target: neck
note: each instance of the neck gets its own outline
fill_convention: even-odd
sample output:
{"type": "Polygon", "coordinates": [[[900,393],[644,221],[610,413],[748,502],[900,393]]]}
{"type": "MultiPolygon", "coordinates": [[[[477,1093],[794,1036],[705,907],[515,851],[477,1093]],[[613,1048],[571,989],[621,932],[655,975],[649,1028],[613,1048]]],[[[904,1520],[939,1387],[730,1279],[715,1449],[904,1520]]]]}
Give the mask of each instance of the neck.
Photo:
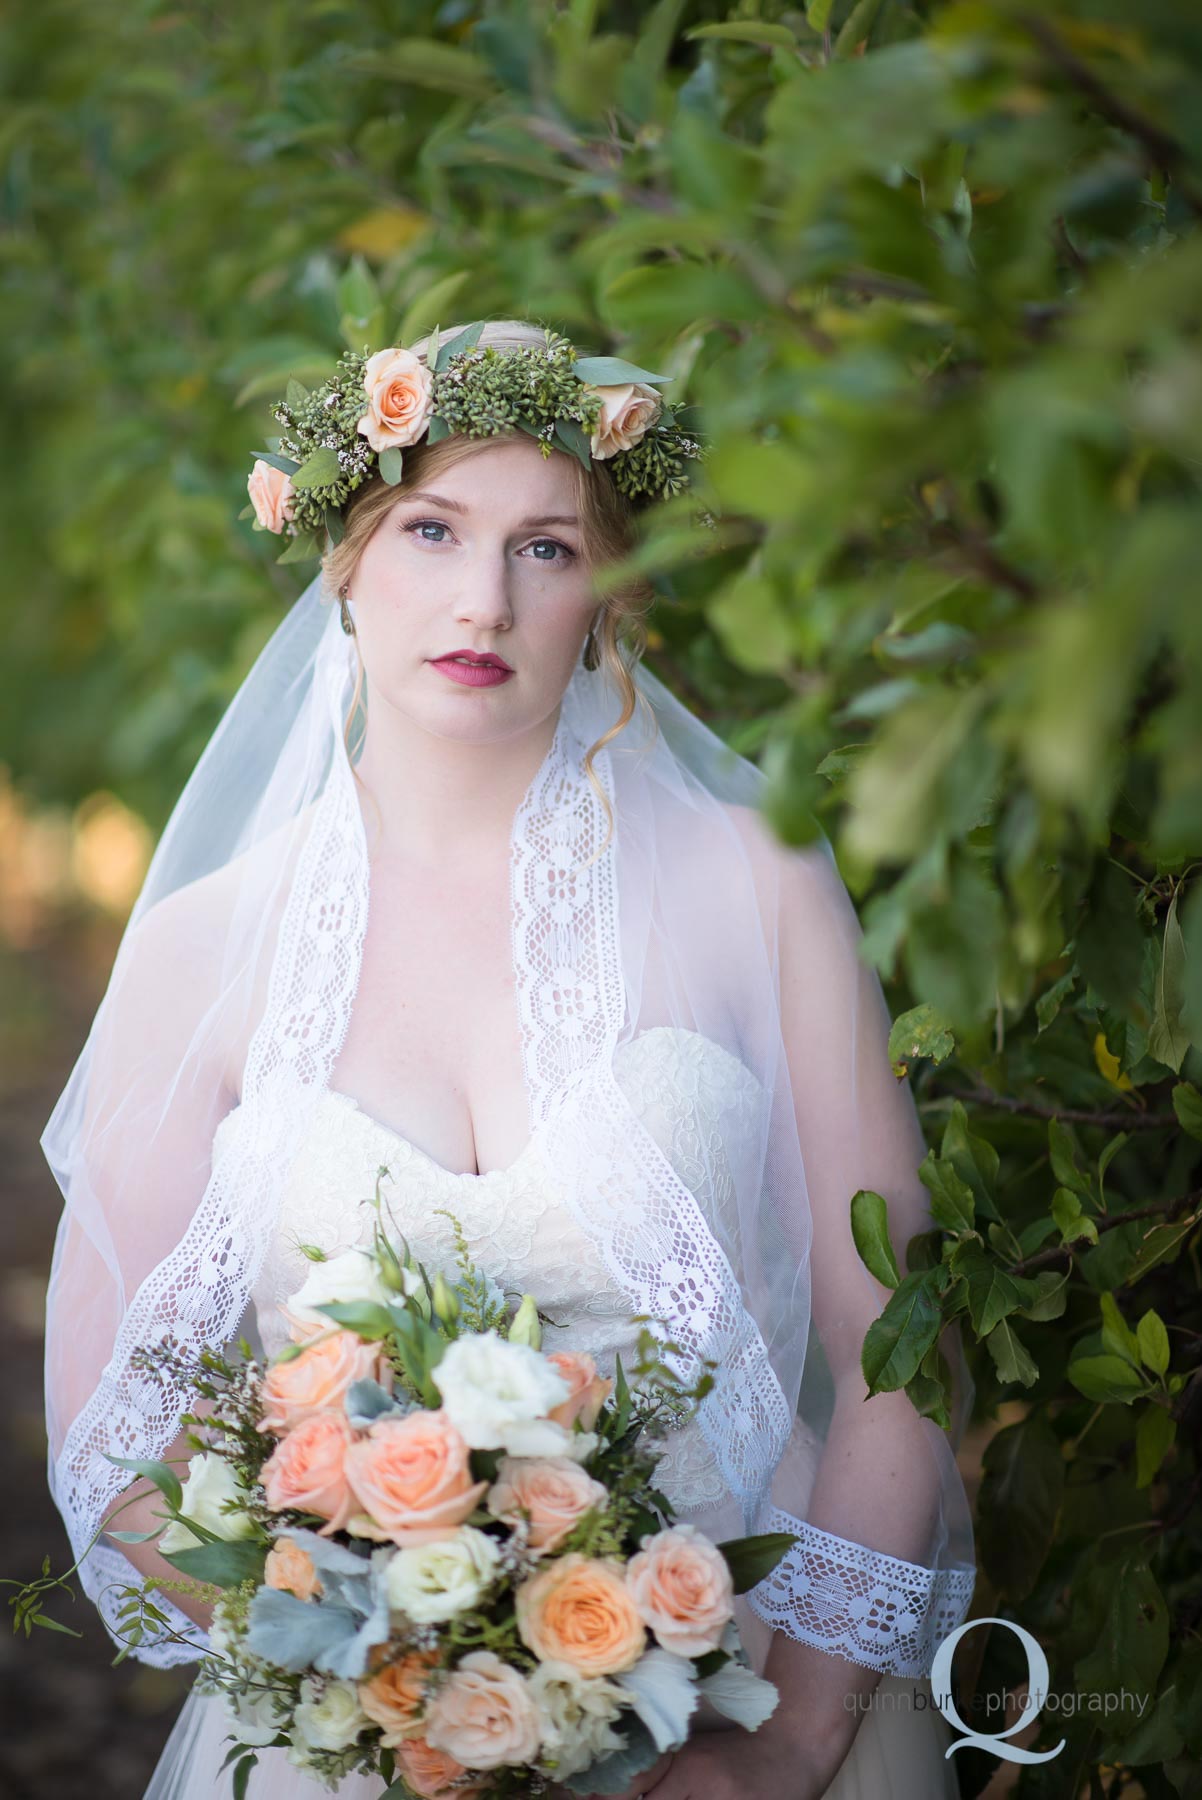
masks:
{"type": "Polygon", "coordinates": [[[561,709],[508,741],[479,744],[439,737],[424,730],[373,692],[369,698],[370,722],[356,772],[370,799],[364,810],[369,843],[375,851],[429,866],[444,865],[507,848],[514,815],[552,745],[561,709]]]}

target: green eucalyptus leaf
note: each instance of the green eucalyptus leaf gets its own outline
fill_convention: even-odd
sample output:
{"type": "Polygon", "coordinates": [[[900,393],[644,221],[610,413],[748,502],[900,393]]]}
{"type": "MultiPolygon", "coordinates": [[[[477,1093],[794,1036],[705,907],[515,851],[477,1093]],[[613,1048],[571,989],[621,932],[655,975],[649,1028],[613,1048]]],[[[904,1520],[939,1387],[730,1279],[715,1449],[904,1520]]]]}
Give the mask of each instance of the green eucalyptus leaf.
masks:
{"type": "Polygon", "coordinates": [[[379,452],[377,460],[380,476],[390,486],[399,485],[403,478],[404,459],[401,449],[395,446],[389,446],[379,452]]]}

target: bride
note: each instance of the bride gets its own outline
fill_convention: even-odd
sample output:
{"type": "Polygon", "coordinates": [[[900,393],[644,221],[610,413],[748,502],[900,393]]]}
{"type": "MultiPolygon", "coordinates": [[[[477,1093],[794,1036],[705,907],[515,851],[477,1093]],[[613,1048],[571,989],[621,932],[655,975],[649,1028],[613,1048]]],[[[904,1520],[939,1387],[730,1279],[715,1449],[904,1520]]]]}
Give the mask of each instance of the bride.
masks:
{"type": "MultiPolygon", "coordinates": [[[[730,752],[641,665],[647,590],[637,579],[598,579],[633,546],[640,505],[685,488],[692,451],[648,371],[577,353],[554,333],[506,320],[343,363],[318,400],[290,383],[279,453],[257,464],[250,488],[259,523],[322,555],[322,568],[272,637],[211,740],[161,839],[87,1043],[42,1138],[65,1198],[48,1296],[46,1376],[50,1485],[78,1554],[104,1528],[79,1573],[114,1639],[159,1667],[200,1658],[212,1612],[150,1542],[113,1538],[155,1528],[159,1496],[108,1457],[188,1459],[188,1390],[137,1366],[136,1347],[166,1340],[189,1352],[246,1336],[269,1356],[287,1337],[278,1303],[303,1280],[308,1245],[331,1253],[368,1238],[375,1178],[417,1257],[447,1263],[455,1216],[478,1263],[509,1290],[536,1293],[556,1348],[591,1350],[603,1370],[635,1343],[635,1313],[658,1320],[683,1369],[714,1361],[716,1382],[697,1419],[667,1437],[660,1483],[679,1514],[716,1538],[788,1529],[798,1540],[774,1573],[736,1604],[745,1644],[782,1699],[759,1732],[704,1730],[630,1790],[660,1799],[926,1800],[958,1791],[928,1676],[937,1644],[965,1617],[973,1587],[971,1523],[953,1452],[972,1396],[957,1341],[943,1344],[952,1383],[950,1431],[919,1415],[902,1391],[866,1399],[859,1349],[888,1292],[866,1272],[851,1238],[849,1200],[862,1187],[884,1194],[899,1268],[911,1236],[930,1227],[916,1109],[887,1061],[888,1018],[877,978],[857,954],[858,921],[826,846],[786,849],[762,819],[760,772],[730,752]],[[155,1617],[122,1610],[119,1590],[144,1575],[158,1581],[155,1617]],[[303,463],[303,424],[330,420],[326,462],[303,463]]],[[[229,1790],[224,1702],[192,1690],[152,1778],[147,1800],[184,1800],[229,1790]]],[[[300,1800],[321,1790],[280,1748],[260,1748],[250,1800],[300,1800]]],[[[368,1800],[381,1784],[356,1774],[338,1794],[368,1800]]]]}

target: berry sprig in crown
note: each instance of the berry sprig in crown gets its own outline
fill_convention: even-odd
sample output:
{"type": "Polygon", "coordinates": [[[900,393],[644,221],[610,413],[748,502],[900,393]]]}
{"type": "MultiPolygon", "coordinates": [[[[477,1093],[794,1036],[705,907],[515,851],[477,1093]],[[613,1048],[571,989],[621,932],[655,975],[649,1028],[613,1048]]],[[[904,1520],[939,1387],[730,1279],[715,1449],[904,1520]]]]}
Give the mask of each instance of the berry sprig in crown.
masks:
{"type": "Polygon", "coordinates": [[[376,471],[389,486],[402,482],[405,449],[421,441],[432,443],[453,434],[485,438],[521,428],[537,440],[545,457],[556,447],[576,456],[587,470],[594,461],[609,461],[617,490],[638,506],[675,495],[689,486],[691,464],[706,454],[702,442],[683,428],[656,388],[670,380],[615,357],[578,357],[571,342],[547,330],[545,346],[478,347],[485,322],[477,321],[440,344],[437,327],[428,339],[427,362],[403,347],[342,354],[333,375],[312,393],[294,379],[271,413],[284,429],[266,452],[257,452],[248,484],[250,504],[240,517],[255,516],[256,527],[291,538],[278,562],[308,561],[342,539],[344,507],[352,494],[376,471]]]}

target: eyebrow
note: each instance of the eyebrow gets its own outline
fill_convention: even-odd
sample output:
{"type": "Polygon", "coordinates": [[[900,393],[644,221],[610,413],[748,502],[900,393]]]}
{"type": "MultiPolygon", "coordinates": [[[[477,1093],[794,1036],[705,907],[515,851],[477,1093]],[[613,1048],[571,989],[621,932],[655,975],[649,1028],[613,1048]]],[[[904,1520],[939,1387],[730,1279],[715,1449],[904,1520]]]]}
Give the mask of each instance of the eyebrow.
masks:
{"type": "MultiPolygon", "coordinates": [[[[470,510],[460,503],[429,491],[417,490],[404,497],[406,502],[423,501],[465,516],[470,510]]],[[[519,522],[519,530],[538,526],[556,525],[577,526],[579,522],[577,515],[544,515],[536,517],[529,517],[519,522]]]]}

